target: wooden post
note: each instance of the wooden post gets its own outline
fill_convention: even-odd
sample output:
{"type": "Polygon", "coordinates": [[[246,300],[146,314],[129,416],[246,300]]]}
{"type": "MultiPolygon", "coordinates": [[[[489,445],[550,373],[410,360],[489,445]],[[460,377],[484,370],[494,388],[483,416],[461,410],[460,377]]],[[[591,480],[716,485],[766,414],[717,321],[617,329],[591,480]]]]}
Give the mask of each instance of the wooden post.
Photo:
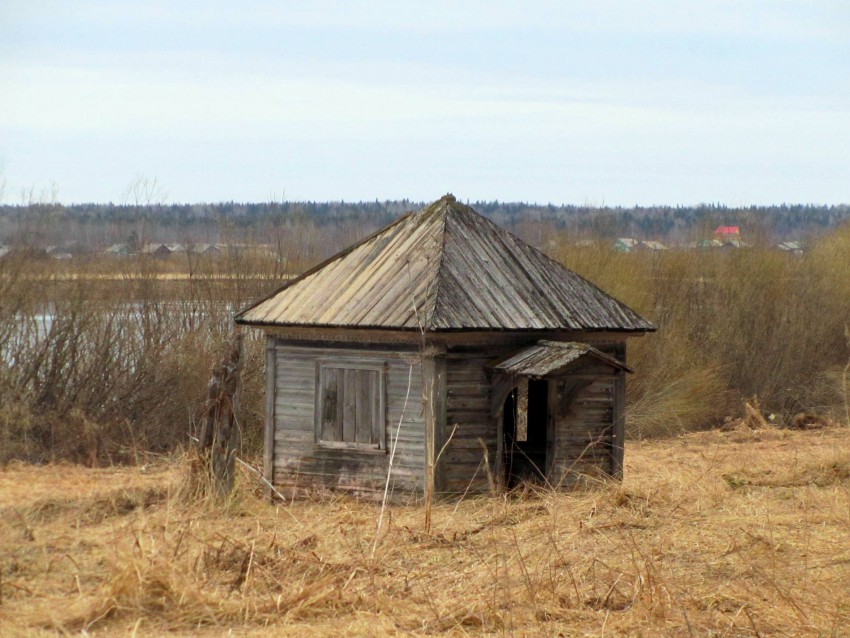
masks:
{"type": "MultiPolygon", "coordinates": [[[[506,489],[504,458],[505,458],[504,439],[504,404],[509,394],[516,388],[517,380],[513,377],[507,377],[500,374],[492,380],[491,395],[491,417],[494,421],[496,433],[496,456],[492,463],[493,469],[492,475],[488,475],[488,480],[493,476],[490,486],[491,493],[502,491],[506,489]]],[[[486,455],[486,446],[480,438],[482,444],[486,455]]]]}
{"type": "Polygon", "coordinates": [[[438,457],[443,443],[446,417],[445,395],[446,381],[446,362],[444,354],[437,352],[428,352],[423,355],[422,367],[423,379],[423,396],[425,412],[425,445],[426,463],[425,492],[425,533],[430,535],[432,507],[436,488],[442,484],[442,477],[437,478],[438,457]]]}
{"type": "Polygon", "coordinates": [[[618,479],[623,479],[624,457],[625,419],[625,399],[626,373],[623,371],[619,371],[614,382],[613,411],[612,454],[612,475],[618,479]]]}
{"type": "Polygon", "coordinates": [[[222,363],[213,369],[202,414],[202,428],[197,445],[198,453],[201,462],[198,470],[204,473],[198,485],[199,491],[218,497],[225,497],[232,491],[235,473],[235,461],[239,443],[239,435],[234,413],[238,409],[243,361],[242,334],[236,334],[222,363]]]}
{"type": "Polygon", "coordinates": [[[266,354],[265,371],[265,410],[264,433],[264,477],[270,484],[274,485],[274,445],[275,411],[276,372],[275,349],[275,337],[266,334],[265,350],[266,354]]]}
{"type": "Polygon", "coordinates": [[[447,419],[447,360],[445,354],[437,354],[434,358],[434,386],[432,395],[434,403],[434,409],[435,421],[434,426],[435,442],[435,471],[434,488],[437,493],[444,492],[446,488],[446,462],[443,457],[444,447],[451,436],[447,419]]]}
{"type": "Polygon", "coordinates": [[[435,457],[436,453],[435,420],[434,390],[435,384],[435,371],[434,358],[423,356],[422,361],[423,397],[425,417],[425,446],[426,472],[424,489],[425,507],[425,533],[430,535],[432,507],[435,485],[435,457]]]}
{"type": "Polygon", "coordinates": [[[526,442],[528,439],[528,408],[529,378],[526,376],[522,376],[518,379],[517,390],[516,415],[515,418],[515,442],[526,442]]]}

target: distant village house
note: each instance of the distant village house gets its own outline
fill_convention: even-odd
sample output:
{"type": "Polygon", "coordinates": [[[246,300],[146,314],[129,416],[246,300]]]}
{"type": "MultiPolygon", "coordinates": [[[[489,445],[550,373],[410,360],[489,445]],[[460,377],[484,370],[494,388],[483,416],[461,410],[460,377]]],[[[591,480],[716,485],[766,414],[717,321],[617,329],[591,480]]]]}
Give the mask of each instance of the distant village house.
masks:
{"type": "Polygon", "coordinates": [[[162,258],[169,256],[172,252],[168,245],[160,243],[151,243],[144,245],[141,251],[142,254],[162,258]]]}
{"type": "Polygon", "coordinates": [[[639,240],[632,238],[618,238],[613,245],[614,250],[621,252],[646,251],[660,251],[667,250],[667,247],[659,241],[651,240],[639,240]]]}
{"type": "Polygon", "coordinates": [[[729,240],[739,240],[741,237],[741,231],[739,226],[731,226],[721,225],[716,228],[714,234],[716,239],[722,243],[729,240]]]}
{"type": "Polygon", "coordinates": [[[124,243],[116,243],[106,248],[104,251],[105,254],[116,257],[125,257],[129,256],[131,252],[128,244],[124,243]]]}

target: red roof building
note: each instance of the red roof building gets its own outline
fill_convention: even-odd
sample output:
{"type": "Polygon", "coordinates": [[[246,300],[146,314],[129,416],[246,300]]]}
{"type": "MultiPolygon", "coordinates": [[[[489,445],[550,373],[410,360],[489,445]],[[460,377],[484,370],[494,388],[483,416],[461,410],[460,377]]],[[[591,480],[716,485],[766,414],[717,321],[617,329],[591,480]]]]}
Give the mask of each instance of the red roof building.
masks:
{"type": "Polygon", "coordinates": [[[740,238],[741,233],[739,226],[718,226],[715,231],[715,235],[719,238],[724,239],[740,238]]]}

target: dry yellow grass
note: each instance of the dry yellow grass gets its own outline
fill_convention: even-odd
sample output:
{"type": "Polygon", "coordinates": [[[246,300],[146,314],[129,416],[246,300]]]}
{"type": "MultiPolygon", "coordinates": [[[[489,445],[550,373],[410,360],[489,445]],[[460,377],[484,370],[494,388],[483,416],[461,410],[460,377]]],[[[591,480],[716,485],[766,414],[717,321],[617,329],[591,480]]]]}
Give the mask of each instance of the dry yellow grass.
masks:
{"type": "Polygon", "coordinates": [[[224,511],[178,499],[179,468],[91,470],[64,465],[41,467],[11,465],[0,473],[0,636],[45,635],[86,632],[90,635],[219,635],[266,636],[444,635],[850,636],[850,431],[836,428],[807,432],[738,429],[628,445],[625,481],[580,494],[529,493],[512,499],[478,498],[434,507],[432,536],[423,535],[423,511],[416,507],[393,507],[375,544],[376,505],[341,498],[273,506],[258,498],[246,477],[236,499],[224,511]]]}

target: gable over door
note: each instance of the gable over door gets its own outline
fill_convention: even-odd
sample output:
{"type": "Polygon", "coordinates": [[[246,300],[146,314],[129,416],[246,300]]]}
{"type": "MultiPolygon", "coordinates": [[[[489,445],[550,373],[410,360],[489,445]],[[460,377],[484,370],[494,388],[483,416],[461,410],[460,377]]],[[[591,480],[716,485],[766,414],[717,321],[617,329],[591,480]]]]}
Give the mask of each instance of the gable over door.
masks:
{"type": "MultiPolygon", "coordinates": [[[[494,399],[500,401],[517,387],[521,395],[531,381],[546,384],[546,456],[535,449],[537,463],[544,463],[546,483],[554,487],[567,487],[583,480],[593,480],[596,476],[621,476],[624,429],[624,401],[625,373],[631,371],[623,362],[588,345],[583,343],[542,341],[489,365],[494,372],[494,399]]],[[[514,421],[523,423],[531,412],[531,405],[524,414],[521,399],[508,406],[509,401],[494,406],[503,447],[500,457],[506,465],[515,462],[516,452],[523,453],[522,446],[515,445],[511,432],[516,430],[514,421]],[[505,417],[505,410],[509,408],[521,410],[513,420],[505,417]]],[[[511,485],[511,470],[505,467],[505,484],[511,485]]]]}

